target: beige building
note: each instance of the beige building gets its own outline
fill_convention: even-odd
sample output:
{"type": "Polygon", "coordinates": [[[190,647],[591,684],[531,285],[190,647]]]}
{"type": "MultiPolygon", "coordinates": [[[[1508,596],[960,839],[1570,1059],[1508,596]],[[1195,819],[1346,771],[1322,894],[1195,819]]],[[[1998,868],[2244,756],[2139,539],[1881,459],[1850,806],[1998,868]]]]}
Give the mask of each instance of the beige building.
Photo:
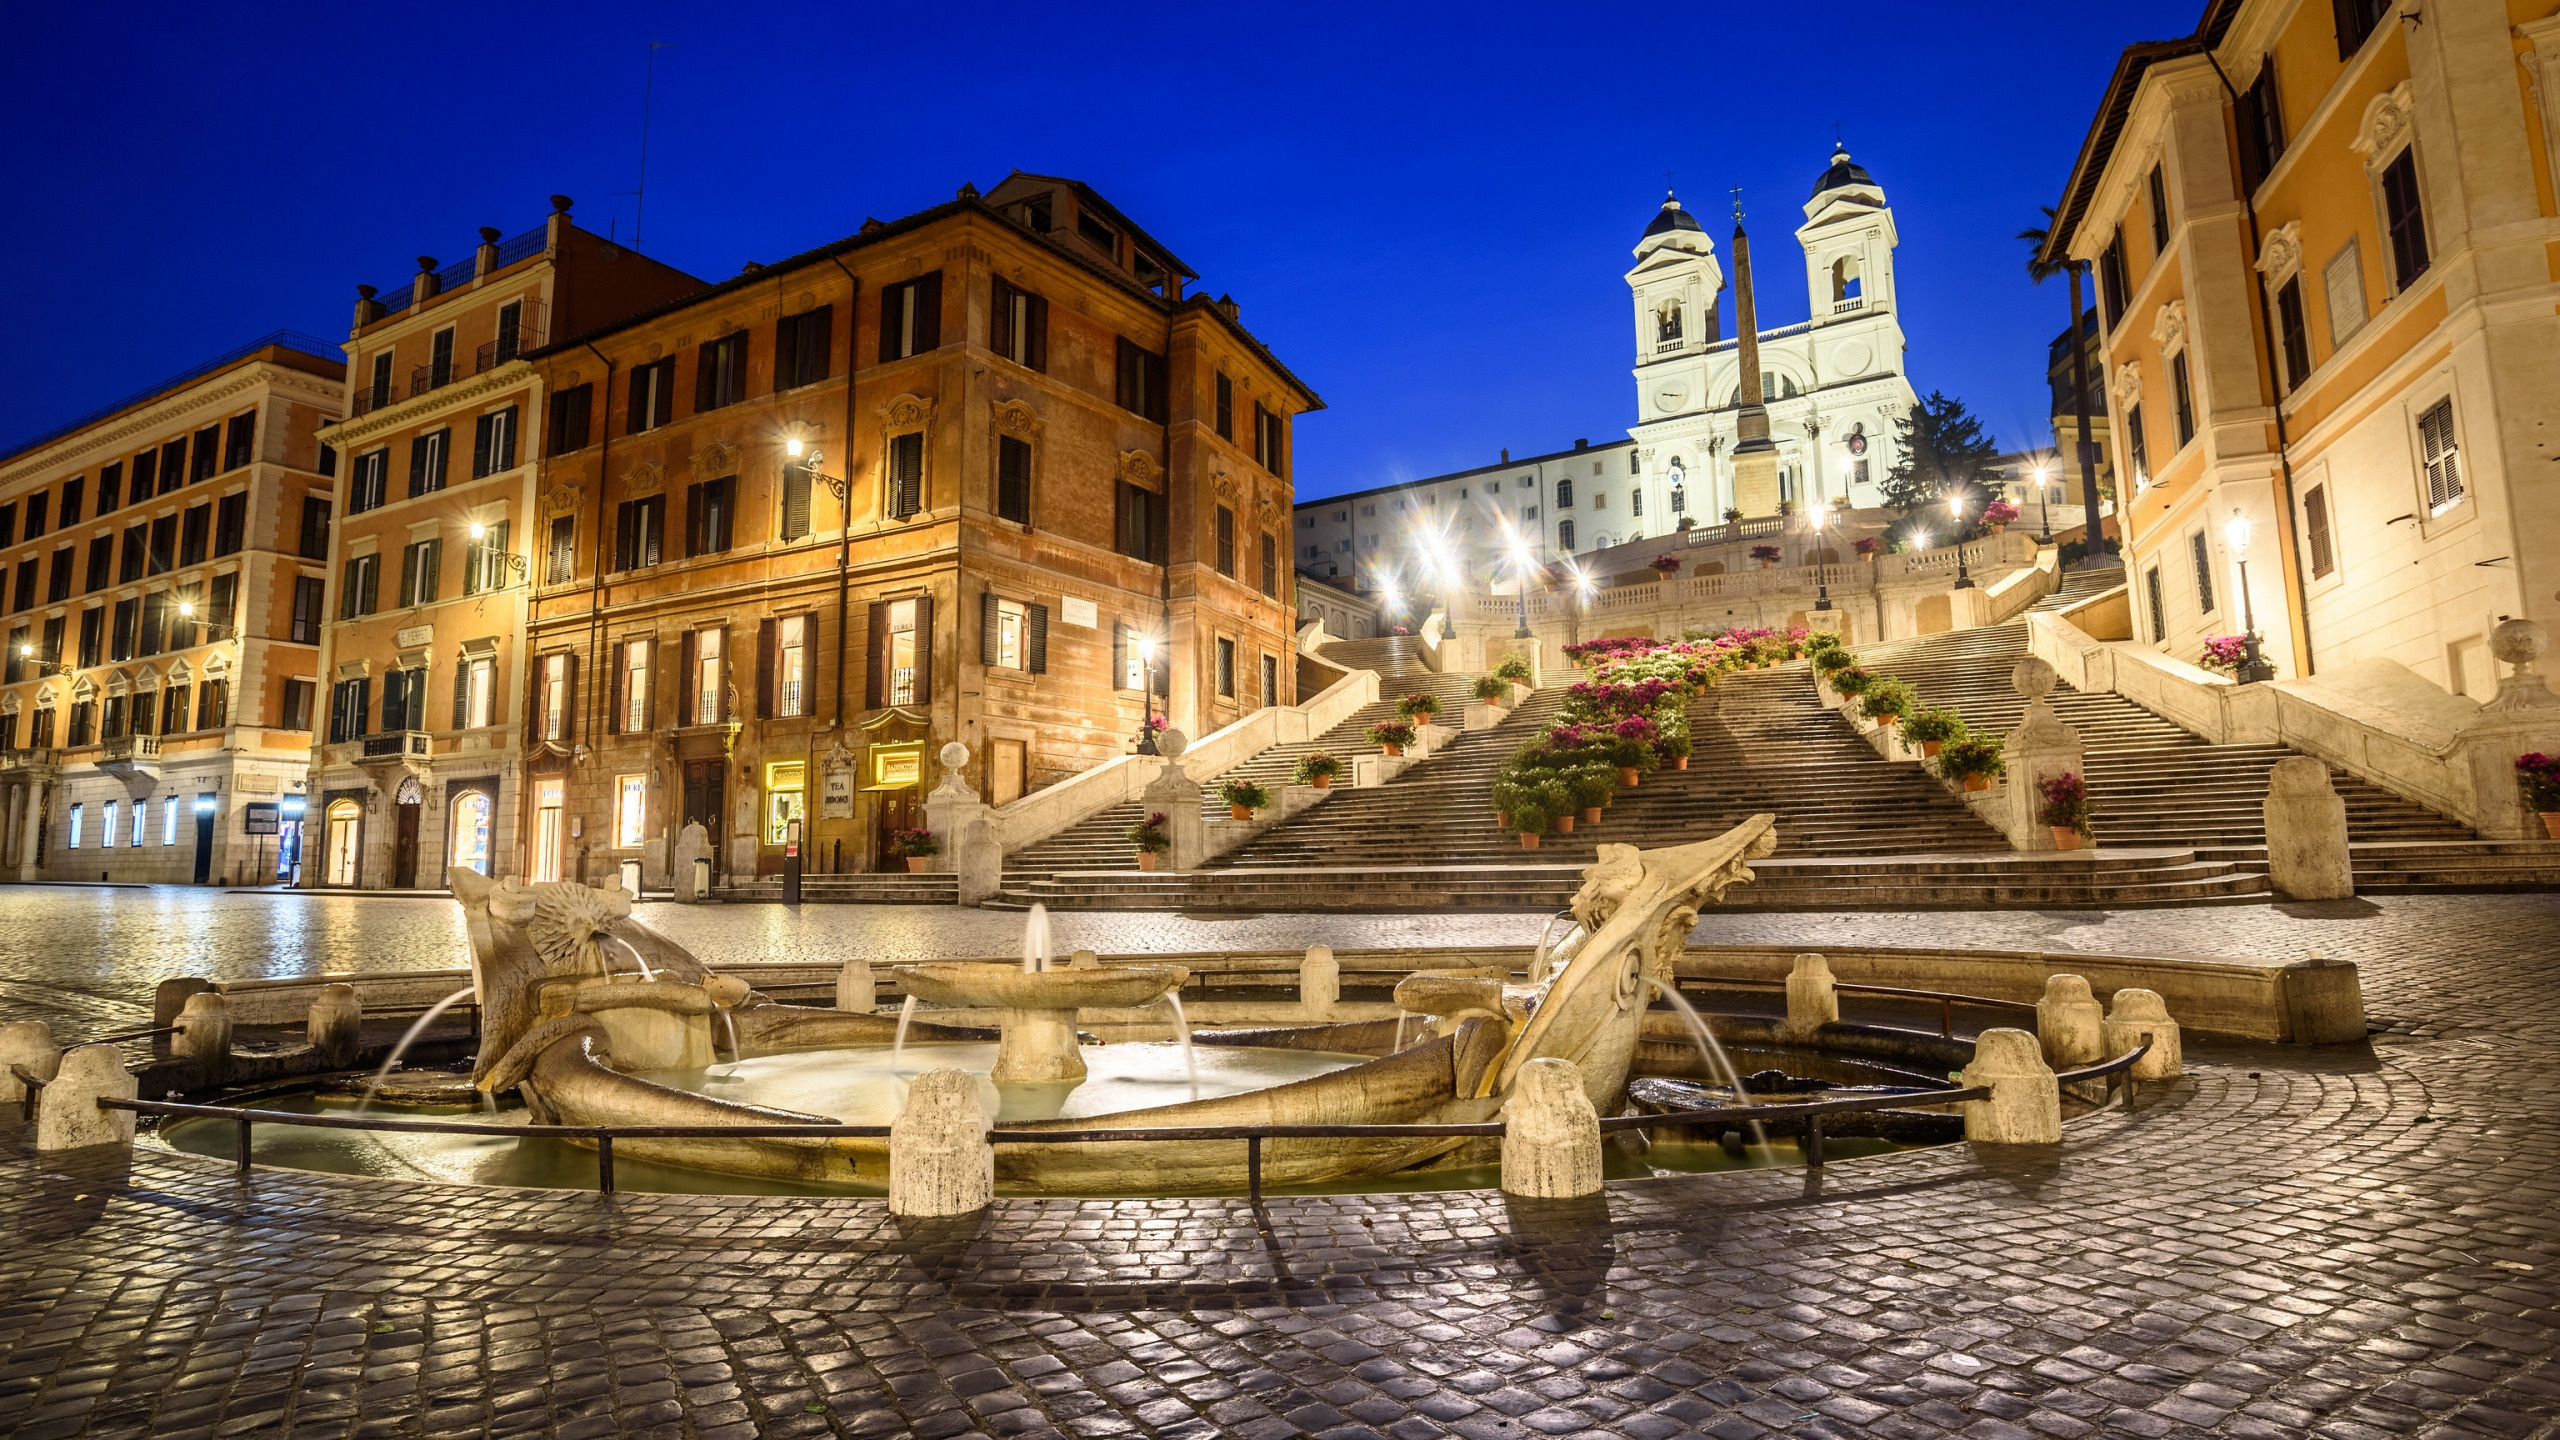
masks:
{"type": "Polygon", "coordinates": [[[2477,700],[2497,692],[2486,636],[2503,617],[2560,620],[2560,522],[2550,417],[2560,412],[2555,146],[2560,146],[2560,18],[2550,0],[2423,5],[2411,0],[2340,0],[2331,6],[2216,0],[2193,35],[2126,50],[2066,189],[2050,253],[2095,263],[2104,332],[2107,415],[2127,528],[2135,637],[2190,662],[2208,637],[2240,634],[2252,615],[2279,677],[2332,672],[2357,662],[2390,661],[2477,700]]]}
{"type": "Polygon", "coordinates": [[[0,820],[0,873],[16,878],[248,884],[275,875],[283,824],[301,805],[314,704],[319,617],[336,463],[315,432],[341,412],[343,363],[333,342],[277,331],[0,455],[0,633],[0,820]]]}

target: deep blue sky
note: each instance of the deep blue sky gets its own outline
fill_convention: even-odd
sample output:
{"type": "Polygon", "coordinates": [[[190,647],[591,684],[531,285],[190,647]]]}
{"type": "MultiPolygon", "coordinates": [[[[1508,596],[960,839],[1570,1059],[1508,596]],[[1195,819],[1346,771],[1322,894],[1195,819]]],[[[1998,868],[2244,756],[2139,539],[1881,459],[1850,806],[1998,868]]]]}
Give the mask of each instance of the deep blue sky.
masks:
{"type": "Polygon", "coordinates": [[[515,234],[566,192],[588,228],[632,233],[646,42],[670,42],[658,57],[643,250],[711,280],[947,198],[964,179],[989,188],[1012,167],[1086,178],[1243,307],[1243,320],[1330,403],[1298,427],[1299,493],[1317,496],[1623,434],[1634,415],[1624,271],[1669,171],[1724,245],[1727,188],[1739,184],[1754,217],[1763,325],[1801,320],[1806,301],[1790,233],[1838,124],[1893,201],[1914,383],[1965,398],[2008,445],[2049,441],[2041,357],[2068,309],[2058,284],[2031,286],[2014,233],[2054,200],[2120,46],[2189,31],[2198,0],[2129,0],[2103,7],[1902,4],[1214,7],[757,5],[461,8],[0,5],[0,182],[13,218],[0,232],[0,448],[275,327],[343,336],[356,283],[402,284],[420,254],[462,259],[484,223],[515,234]]]}

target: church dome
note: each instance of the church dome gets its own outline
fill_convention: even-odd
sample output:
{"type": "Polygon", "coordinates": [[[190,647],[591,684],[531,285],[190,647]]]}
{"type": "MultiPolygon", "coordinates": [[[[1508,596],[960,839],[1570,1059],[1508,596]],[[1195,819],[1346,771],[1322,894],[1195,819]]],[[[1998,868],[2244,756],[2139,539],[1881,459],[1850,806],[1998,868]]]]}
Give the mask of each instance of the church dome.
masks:
{"type": "Polygon", "coordinates": [[[1811,194],[1818,196],[1828,191],[1856,186],[1873,188],[1875,183],[1867,170],[1853,161],[1843,146],[1836,146],[1829,167],[1817,180],[1811,194]]]}
{"type": "Polygon", "coordinates": [[[1703,228],[1695,218],[1681,207],[1674,194],[1667,194],[1660,211],[1644,230],[1641,239],[1646,240],[1676,231],[1703,232],[1703,228]]]}

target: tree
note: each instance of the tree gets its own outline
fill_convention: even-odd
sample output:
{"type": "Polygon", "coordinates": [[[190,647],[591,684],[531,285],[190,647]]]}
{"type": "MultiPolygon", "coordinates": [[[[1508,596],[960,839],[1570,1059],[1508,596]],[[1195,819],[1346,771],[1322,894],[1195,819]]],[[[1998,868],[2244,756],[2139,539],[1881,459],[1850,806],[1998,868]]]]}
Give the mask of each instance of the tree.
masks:
{"type": "Polygon", "coordinates": [[[1999,450],[1961,401],[1934,391],[1919,400],[1905,416],[1895,420],[1899,457],[1880,485],[1885,504],[1909,516],[1934,503],[1940,503],[1951,490],[1981,489],[1999,450]]]}

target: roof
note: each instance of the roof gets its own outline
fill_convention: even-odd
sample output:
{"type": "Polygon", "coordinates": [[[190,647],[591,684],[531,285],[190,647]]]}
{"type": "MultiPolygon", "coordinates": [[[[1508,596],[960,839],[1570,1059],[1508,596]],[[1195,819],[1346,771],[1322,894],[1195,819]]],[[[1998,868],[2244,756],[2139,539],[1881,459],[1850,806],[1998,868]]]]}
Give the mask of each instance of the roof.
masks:
{"type": "Polygon", "coordinates": [[[2085,216],[2099,179],[2110,162],[2142,80],[2149,68],[2164,61],[2205,52],[2222,42],[2241,0],[2209,0],[2195,32],[2182,38],[2137,43],[2124,49],[2101,97],[2100,105],[2070,174],[2045,244],[2036,257],[2041,264],[2059,265],[2068,254],[2069,239],[2085,216]]]}
{"type": "MultiPolygon", "coordinates": [[[[827,263],[835,257],[897,239],[959,214],[975,214],[1038,240],[1043,239],[986,202],[972,187],[958,198],[772,263],[763,265],[706,288],[527,352],[528,358],[540,358],[564,352],[799,270],[827,263]]],[[[1132,296],[1170,315],[1201,312],[1230,331],[1235,339],[1282,378],[1306,400],[1309,411],[1327,408],[1319,396],[1237,320],[1229,317],[1205,293],[1172,302],[1139,284],[1133,276],[1065,244],[1043,244],[1047,252],[1120,286],[1132,296]]]]}
{"type": "Polygon", "coordinates": [[[0,452],[0,462],[13,459],[251,357],[270,347],[298,352],[327,362],[342,381],[346,362],[342,343],[289,329],[274,331],[192,366],[107,405],[84,414],[0,452]]]}
{"type": "Polygon", "coordinates": [[[1293,505],[1293,511],[1494,473],[1503,473],[1548,462],[1598,454],[1636,444],[1632,438],[1621,438],[1540,455],[1515,458],[1494,464],[1315,498],[1297,500],[1293,505]]]}
{"type": "Polygon", "coordinates": [[[1674,193],[1667,193],[1661,209],[1644,230],[1640,239],[1650,239],[1659,235],[1680,231],[1703,233],[1703,228],[1697,220],[1679,204],[1674,193]]]}
{"type": "Polygon", "coordinates": [[[1844,146],[1836,146],[1829,167],[1818,177],[1811,194],[1817,196],[1828,191],[1856,186],[1874,187],[1875,183],[1870,173],[1851,159],[1844,146]]]}
{"type": "Polygon", "coordinates": [[[1050,176],[1014,169],[1009,172],[1008,181],[1015,178],[1070,187],[1077,193],[1080,207],[1089,207],[1100,211],[1147,246],[1163,256],[1175,271],[1185,279],[1198,279],[1198,273],[1191,269],[1159,241],[1084,182],[1067,177],[1050,176]]]}

